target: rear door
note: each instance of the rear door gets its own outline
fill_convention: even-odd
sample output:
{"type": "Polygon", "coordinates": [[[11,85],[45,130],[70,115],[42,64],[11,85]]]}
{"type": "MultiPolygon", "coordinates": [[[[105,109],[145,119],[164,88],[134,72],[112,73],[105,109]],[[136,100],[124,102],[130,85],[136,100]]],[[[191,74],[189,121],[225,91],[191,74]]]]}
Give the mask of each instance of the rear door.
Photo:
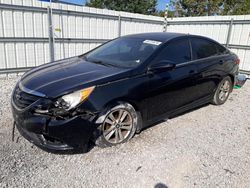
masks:
{"type": "Polygon", "coordinates": [[[148,120],[152,120],[160,116],[163,116],[193,101],[194,97],[195,87],[195,80],[196,66],[190,63],[191,59],[191,50],[189,41],[187,36],[182,38],[173,40],[169,42],[156,57],[151,64],[156,64],[163,61],[170,61],[176,64],[176,68],[172,70],[150,74],[148,74],[148,91],[144,91],[148,93],[148,120]]]}
{"type": "Polygon", "coordinates": [[[200,99],[204,97],[212,96],[217,86],[221,79],[221,75],[226,74],[224,73],[223,72],[224,68],[228,56],[226,48],[218,44],[211,40],[201,37],[190,36],[190,40],[192,48],[192,58],[195,63],[197,67],[197,74],[196,81],[197,89],[195,95],[195,99],[200,99]]]}

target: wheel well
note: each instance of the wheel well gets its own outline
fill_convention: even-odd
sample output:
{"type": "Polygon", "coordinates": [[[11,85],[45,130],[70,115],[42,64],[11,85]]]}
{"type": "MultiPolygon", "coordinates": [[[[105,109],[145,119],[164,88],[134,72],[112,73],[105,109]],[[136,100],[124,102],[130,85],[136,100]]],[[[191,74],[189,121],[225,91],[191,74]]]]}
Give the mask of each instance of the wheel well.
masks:
{"type": "Polygon", "coordinates": [[[235,82],[235,77],[232,75],[228,75],[231,79],[233,86],[235,82]]]}
{"type": "Polygon", "coordinates": [[[134,102],[130,100],[121,98],[117,99],[110,101],[105,105],[105,109],[108,109],[113,107],[119,104],[120,103],[128,103],[133,106],[133,107],[136,111],[140,112],[138,105],[134,102]]]}

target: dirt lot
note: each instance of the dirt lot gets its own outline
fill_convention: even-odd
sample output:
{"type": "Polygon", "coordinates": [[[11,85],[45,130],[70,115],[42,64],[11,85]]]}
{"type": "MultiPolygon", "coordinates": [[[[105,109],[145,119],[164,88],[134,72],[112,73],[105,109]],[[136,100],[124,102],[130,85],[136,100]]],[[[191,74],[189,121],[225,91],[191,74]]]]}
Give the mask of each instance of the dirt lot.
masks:
{"type": "Polygon", "coordinates": [[[226,104],[222,106],[216,106],[210,105],[174,118],[150,128],[135,136],[130,142],[115,147],[103,149],[95,147],[89,152],[85,154],[69,155],[58,155],[47,153],[37,148],[28,142],[16,132],[15,142],[11,142],[11,132],[13,120],[11,116],[9,100],[12,89],[18,78],[5,79],[1,78],[0,85],[0,187],[121,187],[208,187],[250,187],[250,80],[242,89],[234,90],[226,104]]]}

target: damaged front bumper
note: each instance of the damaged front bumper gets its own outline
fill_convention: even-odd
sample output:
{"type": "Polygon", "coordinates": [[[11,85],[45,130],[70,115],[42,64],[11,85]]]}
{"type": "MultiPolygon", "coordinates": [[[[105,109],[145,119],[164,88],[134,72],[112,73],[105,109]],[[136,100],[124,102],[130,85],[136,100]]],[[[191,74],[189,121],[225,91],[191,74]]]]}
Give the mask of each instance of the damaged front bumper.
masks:
{"type": "Polygon", "coordinates": [[[78,114],[72,117],[63,118],[59,118],[44,114],[34,113],[34,106],[38,104],[33,104],[27,108],[23,109],[19,109],[12,100],[11,102],[12,110],[13,115],[16,126],[22,136],[28,140],[42,149],[53,152],[54,151],[77,150],[86,150],[90,139],[93,135],[94,131],[97,129],[98,125],[94,123],[95,115],[93,114],[78,114]]]}

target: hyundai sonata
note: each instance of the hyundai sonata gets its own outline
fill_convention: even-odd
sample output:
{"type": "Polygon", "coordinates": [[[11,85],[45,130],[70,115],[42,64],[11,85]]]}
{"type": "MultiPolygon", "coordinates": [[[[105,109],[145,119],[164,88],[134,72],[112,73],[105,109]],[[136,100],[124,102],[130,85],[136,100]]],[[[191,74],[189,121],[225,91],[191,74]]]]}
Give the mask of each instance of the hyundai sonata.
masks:
{"type": "Polygon", "coordinates": [[[236,55],[214,40],[205,37],[174,33],[145,33],[121,37],[108,42],[91,51],[79,56],[41,65],[25,73],[15,87],[13,92],[11,101],[14,120],[19,132],[27,139],[41,148],[49,151],[74,150],[86,149],[91,140],[97,145],[103,147],[116,145],[130,140],[136,132],[158,121],[197,107],[207,103],[218,105],[224,104],[233,88],[238,69],[239,60],[236,55]]]}

